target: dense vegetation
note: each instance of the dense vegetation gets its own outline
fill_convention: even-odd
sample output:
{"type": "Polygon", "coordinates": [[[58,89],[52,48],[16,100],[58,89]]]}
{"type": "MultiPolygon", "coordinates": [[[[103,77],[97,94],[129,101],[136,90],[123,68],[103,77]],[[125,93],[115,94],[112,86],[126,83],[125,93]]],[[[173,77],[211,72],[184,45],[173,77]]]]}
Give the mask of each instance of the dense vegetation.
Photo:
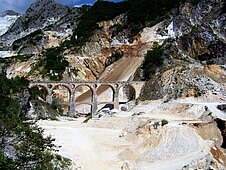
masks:
{"type": "Polygon", "coordinates": [[[162,46],[158,46],[153,49],[148,51],[146,55],[145,54],[145,59],[143,65],[142,65],[144,72],[144,79],[147,80],[151,77],[149,76],[153,74],[157,71],[155,70],[162,65],[164,60],[163,61],[162,55],[163,57],[163,50],[162,46]]]}
{"type": "Polygon", "coordinates": [[[71,40],[64,43],[64,45],[68,46],[68,44],[84,45],[84,43],[88,41],[90,37],[93,33],[95,30],[99,28],[97,24],[97,22],[110,20],[119,15],[127,11],[127,6],[128,8],[127,2],[121,2],[117,3],[100,0],[97,0],[95,4],[90,8],[83,8],[85,9],[84,13],[81,17],[78,25],[71,40]]]}
{"type": "MultiPolygon", "coordinates": [[[[102,0],[97,0],[93,6],[89,7],[82,7],[84,14],[80,17],[78,25],[70,41],[65,41],[63,45],[69,47],[67,46],[80,45],[84,45],[89,39],[95,30],[99,28],[97,22],[110,20],[119,15],[123,13],[126,13],[128,17],[126,25],[122,26],[124,30],[125,29],[129,29],[132,36],[137,34],[142,29],[146,26],[151,26],[169,17],[169,15],[172,9],[179,6],[179,4],[185,1],[185,0],[139,0],[124,0],[126,1],[116,3],[102,0]]],[[[190,0],[192,4],[200,0],[190,0]]]]}
{"type": "Polygon", "coordinates": [[[53,98],[52,103],[50,104],[46,102],[44,102],[46,99],[47,92],[43,89],[36,86],[30,88],[30,97],[31,101],[30,102],[32,103],[34,110],[35,108],[35,113],[33,114],[36,116],[31,119],[35,119],[37,120],[42,119],[46,119],[57,120],[57,118],[56,117],[63,114],[63,110],[61,107],[60,103],[61,101],[57,98],[53,98]],[[40,98],[42,99],[44,100],[40,100],[40,98]]]}
{"type": "Polygon", "coordinates": [[[42,57],[32,68],[28,75],[30,75],[37,71],[39,71],[39,75],[40,73],[43,77],[50,76],[48,77],[52,80],[61,80],[62,78],[62,76],[66,68],[67,67],[69,66],[69,62],[63,57],[63,53],[64,51],[63,47],[54,47],[46,50],[42,52],[42,57]]]}
{"type": "Polygon", "coordinates": [[[43,37],[43,34],[41,29],[39,29],[29,34],[24,37],[21,38],[14,41],[12,45],[13,50],[18,50],[18,49],[23,43],[27,41],[27,44],[31,44],[36,45],[36,43],[40,41],[43,37]]]}
{"type": "Polygon", "coordinates": [[[45,62],[44,69],[48,72],[46,73],[50,73],[50,77],[51,80],[61,80],[62,78],[62,76],[67,66],[68,68],[69,64],[67,60],[65,60],[63,56],[61,47],[55,47],[57,48],[53,48],[47,49],[44,55],[46,59],[46,64],[45,62]],[[52,73],[51,73],[51,71],[52,69],[52,73]]]}
{"type": "Polygon", "coordinates": [[[69,162],[56,155],[52,153],[55,147],[52,143],[53,139],[49,137],[43,137],[43,130],[39,128],[32,123],[27,121],[26,115],[27,109],[26,111],[27,106],[26,105],[28,101],[29,95],[27,87],[28,83],[25,79],[21,78],[17,78],[9,80],[2,74],[0,74],[0,84],[1,82],[0,91],[1,91],[0,96],[1,99],[0,106],[0,169],[14,170],[17,169],[51,169],[49,170],[58,169],[67,169],[69,162]]]}
{"type": "Polygon", "coordinates": [[[133,35],[137,34],[140,30],[146,26],[151,26],[159,22],[168,17],[169,17],[170,10],[174,8],[182,2],[183,0],[138,0],[128,0],[129,5],[128,18],[128,23],[129,27],[131,30],[133,35]]]}
{"type": "Polygon", "coordinates": [[[121,58],[122,58],[122,54],[119,52],[117,51],[113,53],[111,57],[110,55],[109,59],[108,57],[105,63],[105,65],[106,67],[117,61],[121,58]]]}

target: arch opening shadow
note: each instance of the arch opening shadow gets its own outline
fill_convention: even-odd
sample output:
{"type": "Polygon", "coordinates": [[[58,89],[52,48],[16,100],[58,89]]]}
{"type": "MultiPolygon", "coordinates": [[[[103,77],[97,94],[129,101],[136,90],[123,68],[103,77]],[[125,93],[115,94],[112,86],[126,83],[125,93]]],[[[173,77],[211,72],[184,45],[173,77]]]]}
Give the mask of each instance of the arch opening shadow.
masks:
{"type": "Polygon", "coordinates": [[[42,98],[45,102],[46,100],[46,98],[48,94],[48,91],[46,87],[44,86],[38,85],[34,85],[31,87],[31,91],[32,95],[35,95],[32,97],[36,97],[34,98],[38,97],[42,98]]]}
{"type": "Polygon", "coordinates": [[[114,102],[114,98],[115,92],[114,88],[110,85],[108,84],[104,84],[100,86],[97,89],[97,93],[98,111],[101,111],[102,109],[106,109],[108,108],[110,110],[114,108],[114,104],[111,104],[114,102]],[[110,103],[111,101],[112,103],[110,103]]]}
{"type": "Polygon", "coordinates": [[[119,104],[126,104],[128,102],[136,99],[136,91],[133,86],[129,85],[126,85],[122,86],[119,90],[119,104]]]}

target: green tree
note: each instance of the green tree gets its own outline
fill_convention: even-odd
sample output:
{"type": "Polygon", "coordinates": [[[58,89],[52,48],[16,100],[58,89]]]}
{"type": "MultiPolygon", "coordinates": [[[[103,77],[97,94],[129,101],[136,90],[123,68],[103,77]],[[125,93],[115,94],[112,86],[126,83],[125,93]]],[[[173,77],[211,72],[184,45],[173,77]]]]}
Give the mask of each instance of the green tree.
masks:
{"type": "Polygon", "coordinates": [[[18,77],[13,79],[8,80],[4,74],[0,74],[0,81],[1,85],[0,88],[1,92],[0,95],[1,99],[0,106],[0,169],[14,170],[17,169],[57,169],[68,169],[69,161],[59,156],[55,155],[52,151],[56,151],[56,148],[51,137],[43,137],[43,130],[35,125],[34,123],[26,121],[27,119],[25,114],[22,114],[24,106],[20,106],[23,104],[17,101],[25,98],[26,100],[25,91],[28,91],[27,85],[27,81],[23,78],[18,77]]]}
{"type": "Polygon", "coordinates": [[[43,59],[45,60],[44,65],[44,72],[42,73],[47,74],[45,73],[49,74],[51,80],[60,80],[62,79],[62,75],[67,67],[69,66],[69,62],[65,59],[64,60],[63,53],[64,49],[61,47],[56,47],[54,48],[50,48],[45,51],[43,55],[44,55],[45,58],[43,59]],[[51,72],[52,70],[52,74],[51,72]]]}

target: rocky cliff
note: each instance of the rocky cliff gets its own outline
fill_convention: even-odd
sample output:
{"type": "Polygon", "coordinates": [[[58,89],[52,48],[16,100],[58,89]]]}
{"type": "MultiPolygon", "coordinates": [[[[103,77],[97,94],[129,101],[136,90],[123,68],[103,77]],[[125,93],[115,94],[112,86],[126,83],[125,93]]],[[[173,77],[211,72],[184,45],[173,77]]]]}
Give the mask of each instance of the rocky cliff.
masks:
{"type": "Polygon", "coordinates": [[[140,57],[139,62],[145,59],[148,50],[150,50],[154,47],[160,47],[162,51],[160,58],[163,60],[157,64],[153,63],[149,66],[142,65],[135,67],[136,73],[134,77],[135,80],[148,80],[143,90],[142,99],[156,99],[164,97],[167,99],[193,95],[197,96],[208,92],[225,94],[224,76],[225,52],[225,2],[220,0],[216,1],[213,0],[181,3],[179,6],[173,9],[169,19],[164,19],[156,25],[142,29],[136,36],[132,36],[131,30],[127,25],[128,21],[127,14],[122,14],[108,21],[102,21],[97,23],[97,28],[87,42],[81,46],[78,44],[73,44],[72,40],[76,40],[76,26],[79,21],[80,16],[87,11],[91,7],[73,8],[65,7],[51,0],[49,1],[38,1],[32,5],[26,12],[26,14],[19,18],[6,34],[1,37],[3,39],[9,37],[17,32],[27,32],[24,37],[13,42],[14,53],[25,55],[33,53],[23,60],[13,59],[11,64],[5,61],[1,62],[7,70],[8,76],[13,77],[17,75],[28,77],[30,79],[48,79],[55,74],[54,71],[49,72],[45,70],[46,64],[46,60],[45,51],[49,48],[55,47],[58,52],[54,55],[60,55],[69,62],[62,76],[63,80],[74,80],[78,79],[89,80],[95,80],[105,77],[121,77],[113,71],[110,71],[116,61],[122,58],[127,58],[128,64],[131,57],[140,57]],[[41,28],[29,34],[27,30],[32,30],[35,28],[41,28]],[[152,67],[152,70],[146,74],[148,67],[152,67]],[[26,20],[27,28],[22,25],[26,20]]]}
{"type": "MultiPolygon", "coordinates": [[[[150,76],[151,77],[144,89],[143,99],[152,99],[161,98],[165,96],[168,98],[194,95],[195,96],[207,93],[207,91],[211,91],[213,93],[221,93],[224,97],[225,93],[225,86],[224,82],[225,78],[225,50],[226,46],[225,21],[226,14],[225,13],[225,1],[208,1],[202,1],[194,6],[190,3],[181,4],[177,16],[172,16],[171,20],[166,21],[166,25],[161,28],[168,28],[168,35],[170,31],[172,38],[165,40],[163,45],[160,47],[165,50],[162,55],[164,62],[162,66],[157,69],[155,73],[150,76]],[[168,22],[172,26],[169,30],[168,22]]],[[[158,34],[167,35],[167,32],[162,31],[165,29],[160,29],[158,34]]]]}
{"type": "MultiPolygon", "coordinates": [[[[66,32],[70,31],[66,29],[73,29],[76,25],[76,19],[78,14],[77,9],[78,8],[70,8],[57,3],[53,0],[38,0],[30,6],[24,14],[17,19],[15,23],[11,26],[5,34],[0,37],[0,40],[5,42],[4,43],[8,45],[12,44],[15,40],[20,40],[21,38],[26,39],[29,34],[39,29],[41,29],[44,31],[59,31],[56,34],[61,32],[67,30],[66,32]],[[69,18],[70,22],[66,22],[69,18]]],[[[24,42],[20,44],[21,46],[24,42]]],[[[43,44],[41,47],[44,46],[43,44]]],[[[30,51],[25,51],[28,52],[30,51]]]]}
{"type": "Polygon", "coordinates": [[[6,11],[0,14],[0,25],[1,23],[0,28],[1,26],[0,31],[0,36],[4,34],[6,31],[7,33],[7,31],[11,24],[13,24],[20,15],[21,14],[14,12],[16,11],[7,10],[6,11]]]}

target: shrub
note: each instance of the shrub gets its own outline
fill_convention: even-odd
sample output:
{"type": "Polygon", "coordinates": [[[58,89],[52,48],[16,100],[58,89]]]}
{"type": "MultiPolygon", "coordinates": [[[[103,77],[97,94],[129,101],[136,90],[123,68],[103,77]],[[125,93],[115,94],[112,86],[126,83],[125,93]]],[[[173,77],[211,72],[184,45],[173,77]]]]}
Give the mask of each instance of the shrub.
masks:
{"type": "Polygon", "coordinates": [[[40,91],[38,87],[33,87],[28,90],[30,90],[31,98],[31,99],[35,100],[39,99],[37,98],[40,97],[45,100],[45,95],[46,95],[41,89],[40,91]]]}
{"type": "Polygon", "coordinates": [[[167,123],[168,125],[168,121],[164,119],[160,122],[162,122],[162,126],[166,125],[167,123]]]}
{"type": "Polygon", "coordinates": [[[155,122],[153,126],[155,130],[156,129],[158,128],[159,125],[160,127],[160,123],[159,122],[155,122]]]}
{"type": "Polygon", "coordinates": [[[20,55],[14,56],[14,58],[22,62],[26,61],[32,57],[34,55],[32,54],[23,54],[25,55],[20,55]]]}
{"type": "Polygon", "coordinates": [[[200,97],[202,94],[200,90],[197,90],[195,94],[195,97],[200,97]]]}
{"type": "Polygon", "coordinates": [[[51,108],[55,110],[61,115],[63,114],[63,110],[60,105],[60,100],[55,98],[54,100],[53,98],[53,100],[50,106],[51,106],[51,108]]]}
{"type": "Polygon", "coordinates": [[[122,58],[122,54],[120,52],[116,52],[112,54],[113,55],[108,58],[107,59],[105,63],[106,66],[108,66],[117,61],[121,58],[122,58]]]}

